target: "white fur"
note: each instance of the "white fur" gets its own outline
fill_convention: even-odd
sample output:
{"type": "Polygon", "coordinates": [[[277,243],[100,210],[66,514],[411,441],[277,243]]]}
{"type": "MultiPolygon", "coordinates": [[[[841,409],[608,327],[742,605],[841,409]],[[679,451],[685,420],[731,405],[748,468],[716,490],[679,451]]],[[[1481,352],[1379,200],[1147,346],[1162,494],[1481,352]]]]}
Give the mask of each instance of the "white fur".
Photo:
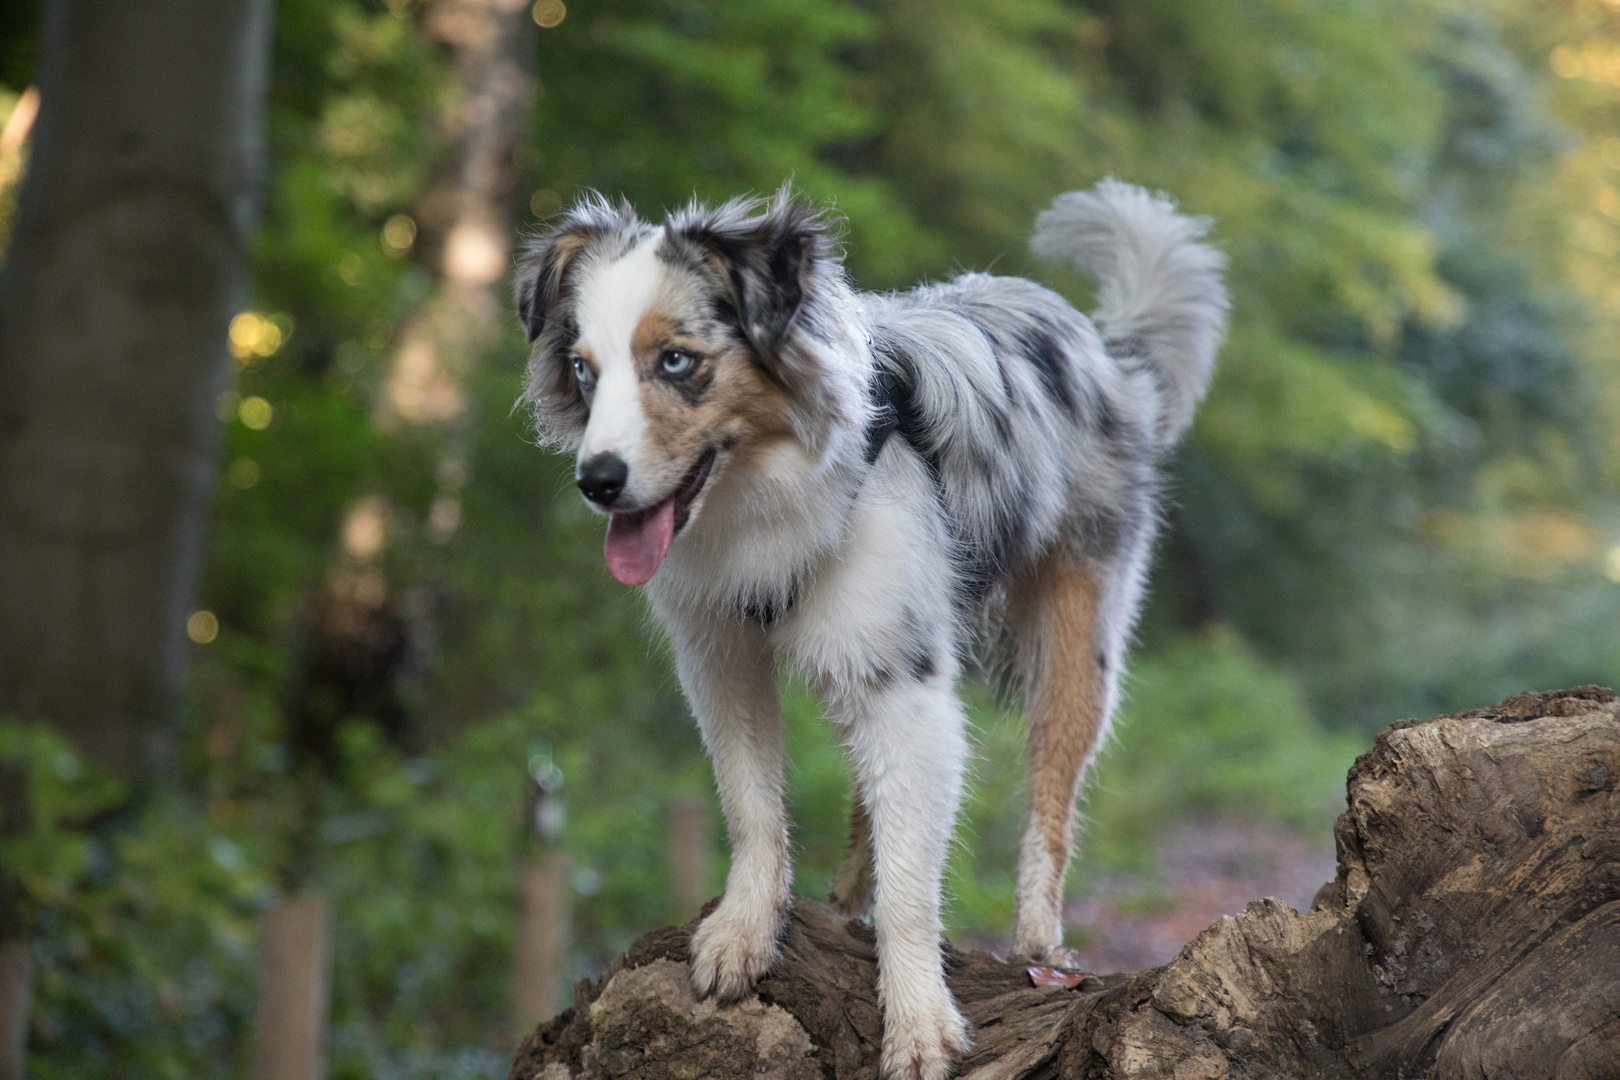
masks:
{"type": "Polygon", "coordinates": [[[1111,341],[1148,359],[1164,388],[1161,436],[1168,444],[1186,428],[1209,382],[1226,323],[1227,300],[1221,277],[1225,262],[1217,250],[1196,242],[1209,228],[1209,219],[1179,215],[1167,197],[1108,178],[1090,190],[1061,194],[1037,219],[1030,249],[1042,257],[1067,259],[1097,276],[1100,285],[1095,320],[1111,341]]]}
{"type": "Polygon", "coordinates": [[[656,256],[657,237],[651,237],[585,278],[578,302],[579,339],[576,346],[596,363],[597,375],[591,412],[579,453],[581,462],[606,452],[619,455],[630,468],[624,499],[631,505],[647,505],[668,494],[650,485],[664,482],[667,469],[651,467],[656,461],[646,444],[646,420],[641,400],[641,385],[630,343],[642,319],[667,290],[666,272],[656,256]]]}

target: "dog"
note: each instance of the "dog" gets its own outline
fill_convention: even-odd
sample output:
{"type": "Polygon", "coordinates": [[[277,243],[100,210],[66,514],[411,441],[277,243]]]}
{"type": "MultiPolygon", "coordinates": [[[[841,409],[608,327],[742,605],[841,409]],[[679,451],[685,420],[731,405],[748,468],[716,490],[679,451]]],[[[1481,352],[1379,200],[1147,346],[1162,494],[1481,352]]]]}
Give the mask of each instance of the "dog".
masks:
{"type": "Polygon", "coordinates": [[[645,592],[672,645],[679,677],[712,761],[734,857],[722,897],[691,939],[691,979],[698,994],[737,1000],[773,965],[790,900],[790,838],[783,807],[783,723],[778,700],[778,662],[804,673],[845,745],[853,782],[850,844],[828,901],[848,918],[871,914],[877,942],[885,1078],[945,1078],[971,1042],[941,969],[941,883],[969,754],[966,717],[954,687],[964,662],[981,663],[1025,702],[1031,798],[1017,869],[1015,952],[1042,962],[1062,962],[1061,903],[1082,777],[1110,723],[1157,526],[1162,462],[1190,421],[1211,377],[1228,310],[1221,255],[1201,241],[1208,222],[1181,215],[1166,197],[1110,180],[1060,196],[1036,220],[1031,250],[1093,273],[1100,289],[1093,319],[1031,280],[974,273],[893,295],[856,292],[844,272],[835,218],[791,194],[682,208],[655,225],[594,193],[524,242],[517,260],[516,306],[532,348],[524,397],[542,442],[575,456],[578,489],[608,520],[604,556],[613,577],[645,592]]]}

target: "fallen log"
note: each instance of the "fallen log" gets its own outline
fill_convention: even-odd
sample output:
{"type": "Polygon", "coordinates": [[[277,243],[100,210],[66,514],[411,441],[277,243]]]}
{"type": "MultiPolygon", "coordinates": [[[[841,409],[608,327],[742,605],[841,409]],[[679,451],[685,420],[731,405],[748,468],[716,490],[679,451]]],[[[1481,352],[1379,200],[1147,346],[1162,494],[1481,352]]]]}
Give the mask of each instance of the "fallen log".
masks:
{"type": "MultiPolygon", "coordinates": [[[[1584,687],[1558,693],[1520,694],[1495,707],[1386,728],[1348,774],[1348,809],[1335,826],[1339,870],[1307,913],[1265,898],[1207,928],[1167,965],[1132,974],[1087,976],[1075,988],[1035,986],[1026,966],[946,948],[950,984],[976,1034],[958,1075],[975,1080],[1038,1078],[1209,1080],[1216,1078],[1620,1078],[1620,702],[1611,690],[1584,687]]],[[[785,930],[781,961],[743,1002],[727,1008],[693,998],[686,975],[689,924],[647,933],[595,981],[580,981],[574,1006],[533,1032],[518,1052],[509,1080],[760,1078],[875,1078],[882,1026],[874,988],[875,948],[869,926],[842,922],[820,903],[800,899],[785,930]]]]}

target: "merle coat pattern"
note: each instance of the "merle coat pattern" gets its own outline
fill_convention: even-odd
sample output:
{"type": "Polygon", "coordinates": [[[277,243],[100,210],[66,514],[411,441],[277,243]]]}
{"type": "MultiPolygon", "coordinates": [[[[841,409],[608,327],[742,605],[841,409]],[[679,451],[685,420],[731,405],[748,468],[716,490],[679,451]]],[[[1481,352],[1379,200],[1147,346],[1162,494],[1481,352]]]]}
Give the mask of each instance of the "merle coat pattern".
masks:
{"type": "Polygon", "coordinates": [[[517,305],[533,346],[526,397],[542,439],[576,456],[580,489],[611,520],[604,555],[619,580],[646,586],[653,611],[673,644],[679,675],[713,762],[734,855],[724,897],[693,936],[692,977],[697,991],[735,1000],[774,962],[791,876],[776,671],[780,660],[808,676],[846,747],[854,782],[850,848],[829,900],[853,918],[870,912],[876,930],[885,1028],[882,1068],[886,1077],[946,1077],[970,1040],[944,982],[939,954],[941,877],[968,757],[965,718],[954,688],[964,658],[994,666],[1023,699],[1030,723],[1031,805],[1019,857],[1015,949],[1043,961],[1063,962],[1060,907],[1080,782],[1112,715],[1156,525],[1160,463],[1188,424],[1211,373],[1227,310],[1219,255],[1198,241],[1205,224],[1178,214],[1168,200],[1115,181],[1060,196],[1036,221],[1034,252],[1071,261],[1099,278],[1099,308],[1092,319],[1032,281],[974,273],[899,294],[862,294],[849,287],[828,218],[790,196],[684,208],[656,226],[593,195],[526,243],[518,264],[517,305]]]}

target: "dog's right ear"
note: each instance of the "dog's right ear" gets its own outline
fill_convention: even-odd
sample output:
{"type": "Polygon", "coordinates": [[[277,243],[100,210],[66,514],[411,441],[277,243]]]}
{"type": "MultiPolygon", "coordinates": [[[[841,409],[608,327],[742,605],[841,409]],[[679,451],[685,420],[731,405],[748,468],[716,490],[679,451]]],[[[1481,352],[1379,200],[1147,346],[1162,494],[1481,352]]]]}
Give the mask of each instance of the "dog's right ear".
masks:
{"type": "Polygon", "coordinates": [[[517,311],[529,343],[534,343],[540,336],[560,297],[562,282],[570,263],[585,249],[591,238],[591,232],[576,226],[553,229],[529,238],[524,244],[518,256],[514,287],[517,311]]]}
{"type": "Polygon", "coordinates": [[[537,340],[556,311],[566,292],[568,272],[575,261],[594,241],[611,235],[633,233],[637,222],[634,212],[627,202],[611,203],[598,193],[591,192],[547,228],[526,238],[517,257],[514,287],[517,311],[531,345],[537,340]]]}
{"type": "Polygon", "coordinates": [[[527,241],[518,257],[514,288],[517,313],[529,343],[535,342],[543,329],[549,304],[550,281],[552,276],[549,254],[536,240],[527,241]]]}

